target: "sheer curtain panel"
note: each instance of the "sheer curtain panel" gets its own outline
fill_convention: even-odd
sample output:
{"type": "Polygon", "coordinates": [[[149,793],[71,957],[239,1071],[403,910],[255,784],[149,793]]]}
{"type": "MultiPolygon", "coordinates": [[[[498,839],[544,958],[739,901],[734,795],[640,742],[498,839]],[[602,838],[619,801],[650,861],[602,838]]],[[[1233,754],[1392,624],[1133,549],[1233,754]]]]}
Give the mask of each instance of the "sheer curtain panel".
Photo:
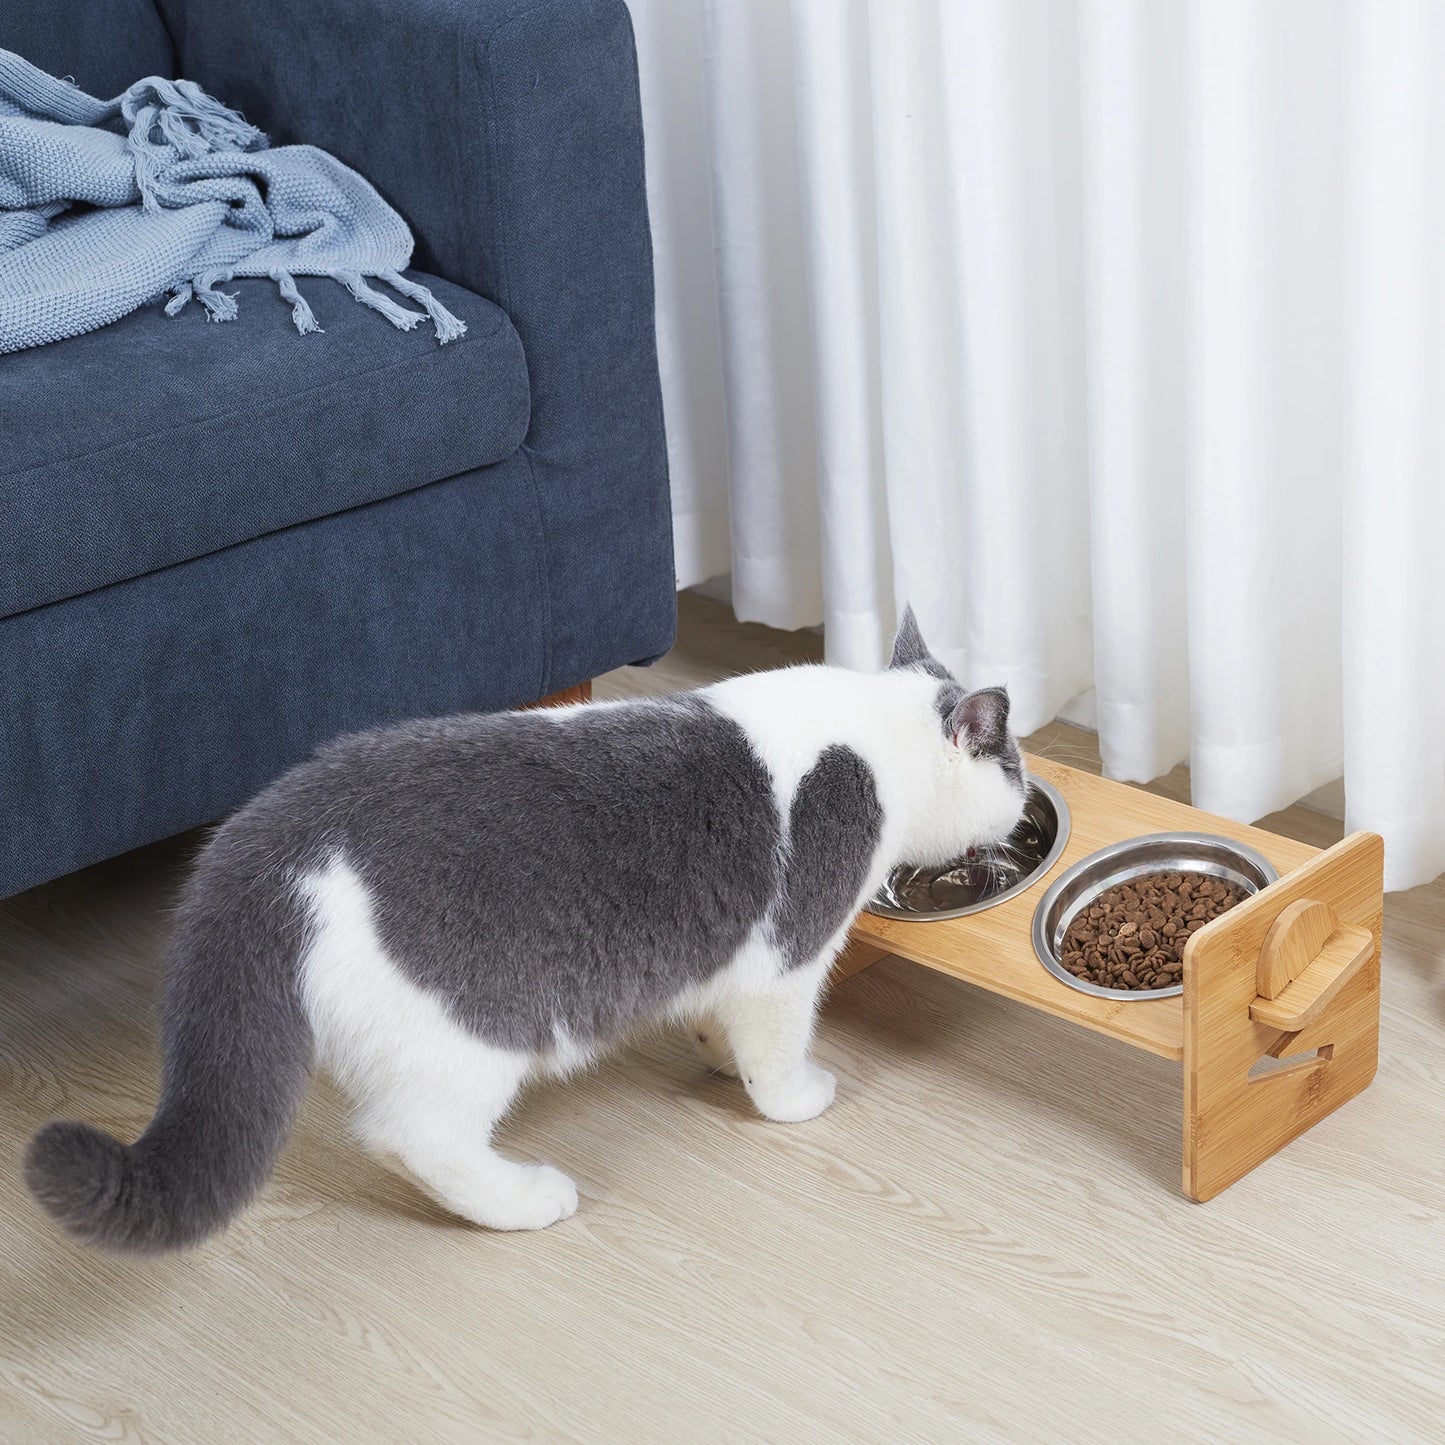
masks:
{"type": "Polygon", "coordinates": [[[823,622],[831,660],[876,666],[903,602],[912,601],[933,646],[970,685],[1007,682],[1024,731],[1092,689],[1106,770],[1141,781],[1188,759],[1200,807],[1255,818],[1344,775],[1348,824],[1385,834],[1389,886],[1418,884],[1445,867],[1445,616],[1438,585],[1445,524],[1445,6],[1420,0],[631,0],[642,68],[658,283],[658,319],[682,584],[729,572],[738,615],[788,628],[823,622]]]}

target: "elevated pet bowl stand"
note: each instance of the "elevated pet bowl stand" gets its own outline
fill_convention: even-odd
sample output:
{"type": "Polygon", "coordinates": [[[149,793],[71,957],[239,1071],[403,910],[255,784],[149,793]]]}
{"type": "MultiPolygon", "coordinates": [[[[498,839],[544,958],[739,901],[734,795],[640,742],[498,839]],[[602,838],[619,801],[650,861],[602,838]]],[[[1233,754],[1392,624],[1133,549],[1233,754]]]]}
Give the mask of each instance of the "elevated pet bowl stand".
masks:
{"type": "Polygon", "coordinates": [[[905,958],[1183,1064],[1183,1190],[1194,1201],[1209,1200],[1369,1085],[1377,1068],[1384,845],[1376,834],[1357,833],[1325,851],[1045,760],[1029,758],[1029,770],[1059,788],[1071,812],[1071,834],[1061,858],[1027,890],[983,912],[952,920],[904,921],[863,914],[856,923],[835,975],[844,978],[891,954],[905,958]],[[1183,997],[1133,1000],[1093,997],[1063,984],[1043,967],[1032,949],[1031,926],[1035,908],[1052,878],[1097,849],[1140,835],[1170,830],[1217,833],[1251,846],[1273,863],[1280,879],[1194,934],[1183,953],[1183,997]]]}

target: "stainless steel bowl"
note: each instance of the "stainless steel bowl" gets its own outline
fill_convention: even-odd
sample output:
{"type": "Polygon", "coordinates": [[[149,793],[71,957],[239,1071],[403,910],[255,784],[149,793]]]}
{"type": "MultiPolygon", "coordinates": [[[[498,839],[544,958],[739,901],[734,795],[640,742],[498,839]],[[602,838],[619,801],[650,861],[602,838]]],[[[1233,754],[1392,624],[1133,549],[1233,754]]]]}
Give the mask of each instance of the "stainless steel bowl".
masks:
{"type": "Polygon", "coordinates": [[[1236,884],[1252,895],[1276,880],[1279,875],[1269,861],[1253,849],[1219,835],[1181,832],[1146,835],[1106,847],[1084,858],[1063,873],[1047,890],[1035,911],[1032,934],[1035,951],[1045,969],[1070,987],[1093,996],[1124,1000],[1137,1000],[1177,996],[1183,992],[1182,983],[1164,989],[1142,990],[1107,989],[1073,976],[1061,963],[1061,943],[1076,915],[1109,889],[1142,875],[1163,872],[1187,872],[1204,874],[1236,884]]]}
{"type": "Polygon", "coordinates": [[[904,864],[893,870],[875,896],[864,906],[869,913],[909,921],[935,921],[966,916],[997,905],[1032,886],[1052,868],[1067,843],[1070,825],[1068,807],[1058,790],[1040,778],[1030,776],[1022,819],[1004,843],[980,848],[939,868],[904,864]]]}

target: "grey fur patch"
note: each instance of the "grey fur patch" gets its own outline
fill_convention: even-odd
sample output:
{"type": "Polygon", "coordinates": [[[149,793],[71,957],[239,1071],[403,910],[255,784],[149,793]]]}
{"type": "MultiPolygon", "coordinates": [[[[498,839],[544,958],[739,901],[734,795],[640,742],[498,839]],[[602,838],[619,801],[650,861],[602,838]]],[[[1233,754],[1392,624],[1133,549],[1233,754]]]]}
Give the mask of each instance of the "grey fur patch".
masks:
{"type": "Polygon", "coordinates": [[[999,767],[1021,793],[1027,793],[1027,785],[1024,778],[1023,754],[1015,741],[1011,749],[999,755],[998,759],[999,767]]]}
{"type": "Polygon", "coordinates": [[[338,743],[321,760],[336,777],[321,846],[344,856],[372,892],[381,941],[395,964],[416,983],[439,997],[462,1026],[491,1043],[522,1051],[551,1048],[559,1027],[578,1045],[609,1040],[724,967],[768,909],[776,891],[780,826],[769,773],[738,724],[698,697],[572,712],[563,723],[538,712],[414,724],[338,743]]]}
{"type": "Polygon", "coordinates": [[[952,675],[944,665],[933,656],[922,636],[912,605],[906,607],[896,635],[889,666],[891,670],[914,668],[921,669],[946,682],[954,682],[952,675]]]}
{"type": "Polygon", "coordinates": [[[939,714],[945,735],[952,738],[957,730],[954,724],[954,715],[967,695],[965,689],[955,681],[950,681],[939,689],[935,699],[935,710],[939,714]]]}
{"type": "Polygon", "coordinates": [[[883,815],[872,770],[856,752],[840,744],[827,747],[799,784],[791,805],[781,887],[769,924],[770,937],[792,967],[814,960],[826,942],[851,916],[881,836],[883,815]]]}
{"type": "Polygon", "coordinates": [[[296,961],[305,945],[308,922],[294,899],[284,857],[272,851],[285,830],[284,784],[270,790],[219,831],[200,861],[176,920],[160,1016],[165,1059],[161,1104],[139,1141],[128,1146],[86,1123],[59,1120],[40,1129],[27,1149],[26,1182],[43,1206],[69,1232],[90,1245],[114,1251],[149,1253],[191,1246],[215,1231],[251,1199],[269,1175],[290,1128],[310,1071],[313,1037],[297,993],[296,961]]]}

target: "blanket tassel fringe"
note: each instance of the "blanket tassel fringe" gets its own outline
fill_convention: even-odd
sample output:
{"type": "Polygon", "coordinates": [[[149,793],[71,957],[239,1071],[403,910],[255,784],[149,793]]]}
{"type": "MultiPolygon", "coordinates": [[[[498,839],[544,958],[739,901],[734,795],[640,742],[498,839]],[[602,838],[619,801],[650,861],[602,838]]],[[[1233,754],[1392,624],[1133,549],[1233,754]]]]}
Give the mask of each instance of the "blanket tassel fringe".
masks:
{"type": "MultiPolygon", "coordinates": [[[[359,271],[335,272],[333,279],[345,285],[355,299],[379,313],[401,330],[411,330],[425,319],[431,321],[439,345],[456,339],[466,333],[466,323],[440,303],[427,288],[395,271],[380,272],[374,277],[423,307],[423,313],[408,310],[370,285],[359,271]]],[[[238,309],[235,295],[215,289],[220,282],[232,279],[229,272],[208,272],[176,288],[164,308],[166,316],[175,317],[194,298],[206,308],[209,320],[218,322],[234,320],[238,309]]],[[[277,270],[270,273],[284,300],[292,304],[292,320],[299,334],[324,333],[306,299],[301,295],[291,271],[277,270]]]]}
{"type": "Polygon", "coordinates": [[[323,332],[309,304],[300,293],[293,277],[288,271],[283,270],[271,273],[277,282],[282,298],[292,304],[292,318],[298,332],[303,335],[323,332]]]}
{"type": "Polygon", "coordinates": [[[335,273],[335,279],[348,288],[354,298],[383,316],[398,328],[409,331],[424,319],[422,314],[405,309],[391,299],[370,286],[358,271],[340,271],[335,273]]]}
{"type": "Polygon", "coordinates": [[[433,296],[429,289],[395,271],[380,272],[380,279],[405,296],[423,306],[428,318],[432,321],[438,343],[444,344],[466,333],[466,324],[447,309],[433,296]]]}
{"type": "Polygon", "coordinates": [[[208,272],[199,277],[192,283],[195,297],[206,309],[210,322],[225,322],[234,320],[238,312],[238,305],[234,293],[226,293],[215,289],[218,283],[232,279],[230,272],[208,272]]]}

